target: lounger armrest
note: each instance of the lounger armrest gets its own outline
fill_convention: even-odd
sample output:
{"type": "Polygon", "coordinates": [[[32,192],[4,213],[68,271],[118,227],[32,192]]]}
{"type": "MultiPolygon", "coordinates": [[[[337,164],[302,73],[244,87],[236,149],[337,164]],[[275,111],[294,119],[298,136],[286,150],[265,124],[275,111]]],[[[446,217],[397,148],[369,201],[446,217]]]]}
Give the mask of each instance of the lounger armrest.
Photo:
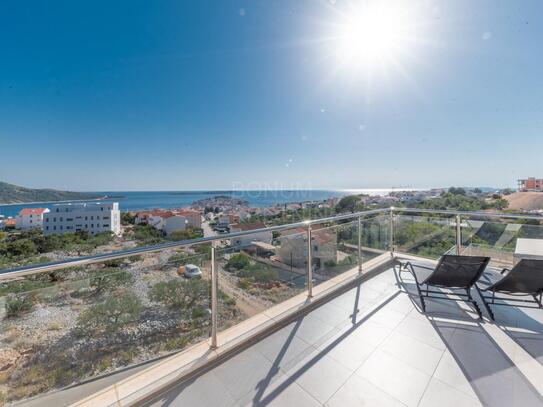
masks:
{"type": "Polygon", "coordinates": [[[510,271],[510,269],[506,268],[505,268],[499,273],[502,275],[505,273],[510,271]]]}

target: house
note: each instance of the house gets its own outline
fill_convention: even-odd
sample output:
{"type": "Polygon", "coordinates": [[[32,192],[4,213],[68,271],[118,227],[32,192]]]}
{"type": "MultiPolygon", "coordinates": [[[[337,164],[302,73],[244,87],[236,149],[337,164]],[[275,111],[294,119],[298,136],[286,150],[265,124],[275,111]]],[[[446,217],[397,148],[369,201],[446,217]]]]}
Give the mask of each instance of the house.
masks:
{"type": "Polygon", "coordinates": [[[43,230],[45,235],[69,233],[82,232],[87,232],[92,235],[105,232],[111,232],[117,235],[121,235],[120,212],[118,202],[99,203],[101,202],[93,202],[91,203],[77,203],[59,204],[53,205],[52,209],[44,214],[43,219],[43,230]]]}
{"type": "Polygon", "coordinates": [[[10,217],[3,220],[1,227],[0,225],[0,230],[1,228],[6,229],[11,228],[15,228],[16,224],[16,220],[15,219],[10,217]]]}
{"type": "Polygon", "coordinates": [[[21,230],[38,229],[42,229],[43,225],[44,214],[48,213],[50,210],[47,208],[24,208],[16,215],[16,228],[21,230]]]}
{"type": "Polygon", "coordinates": [[[163,230],[166,235],[170,235],[174,232],[179,231],[184,231],[187,227],[188,223],[188,219],[186,217],[172,213],[167,214],[163,215],[162,220],[161,230],[163,230]]]}
{"type": "MultiPolygon", "coordinates": [[[[271,231],[264,231],[260,232],[247,235],[241,236],[231,239],[231,245],[241,247],[243,248],[251,246],[255,242],[260,242],[268,244],[272,244],[273,235],[271,231]]],[[[230,233],[249,231],[261,229],[266,228],[265,224],[261,222],[256,222],[254,223],[232,224],[230,228],[230,233]]]]}
{"type": "Polygon", "coordinates": [[[192,209],[179,209],[181,210],[172,211],[177,215],[179,215],[185,217],[187,221],[187,226],[189,227],[201,229],[202,227],[202,215],[200,211],[192,209]]]}
{"type": "MultiPolygon", "coordinates": [[[[305,267],[307,260],[307,230],[303,228],[297,228],[282,232],[279,238],[280,245],[276,251],[276,255],[279,261],[293,267],[305,267]]],[[[312,262],[315,270],[323,269],[331,262],[335,263],[337,260],[337,236],[335,232],[324,228],[314,228],[312,235],[312,262]]]]}

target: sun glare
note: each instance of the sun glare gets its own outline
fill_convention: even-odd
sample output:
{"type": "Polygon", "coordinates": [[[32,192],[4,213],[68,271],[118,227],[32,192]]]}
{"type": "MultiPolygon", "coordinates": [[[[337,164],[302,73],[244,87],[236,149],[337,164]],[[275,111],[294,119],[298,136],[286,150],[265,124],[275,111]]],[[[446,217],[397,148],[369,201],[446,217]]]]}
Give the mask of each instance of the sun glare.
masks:
{"type": "Polygon", "coordinates": [[[382,65],[395,60],[398,56],[408,45],[408,38],[410,34],[410,22],[407,8],[403,2],[386,2],[382,1],[364,5],[355,10],[350,15],[345,17],[343,22],[338,26],[337,41],[337,58],[341,64],[354,68],[369,66],[382,65]]]}

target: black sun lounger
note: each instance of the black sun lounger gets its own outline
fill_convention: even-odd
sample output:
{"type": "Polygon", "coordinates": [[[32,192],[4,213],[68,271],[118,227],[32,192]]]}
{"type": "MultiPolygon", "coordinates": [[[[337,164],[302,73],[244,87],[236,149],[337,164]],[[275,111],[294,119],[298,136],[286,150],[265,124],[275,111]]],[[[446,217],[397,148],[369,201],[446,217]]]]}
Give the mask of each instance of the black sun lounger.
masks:
{"type": "Polygon", "coordinates": [[[504,268],[500,274],[495,272],[490,274],[485,273],[479,284],[478,289],[483,290],[482,300],[491,318],[494,320],[494,314],[489,305],[496,305],[513,306],[529,308],[543,308],[542,304],[543,282],[543,260],[527,259],[522,259],[511,270],[504,268]],[[531,297],[531,299],[511,298],[516,296],[523,297],[531,297]],[[484,286],[485,281],[489,282],[488,277],[490,277],[490,285],[484,286]],[[497,296],[495,294],[504,294],[510,297],[497,296]]]}
{"type": "Polygon", "coordinates": [[[407,270],[411,272],[414,277],[422,309],[425,313],[426,309],[425,298],[431,298],[458,301],[470,302],[474,307],[481,319],[482,313],[477,303],[473,298],[471,294],[471,289],[474,285],[479,292],[479,288],[475,284],[480,277],[490,261],[489,257],[466,256],[452,255],[442,256],[435,268],[431,268],[424,266],[414,265],[410,262],[400,263],[400,271],[407,270]],[[453,289],[453,295],[458,298],[449,298],[445,292],[431,289],[432,287],[439,288],[453,289]],[[458,290],[465,291],[465,293],[455,291],[454,290],[458,290]]]}

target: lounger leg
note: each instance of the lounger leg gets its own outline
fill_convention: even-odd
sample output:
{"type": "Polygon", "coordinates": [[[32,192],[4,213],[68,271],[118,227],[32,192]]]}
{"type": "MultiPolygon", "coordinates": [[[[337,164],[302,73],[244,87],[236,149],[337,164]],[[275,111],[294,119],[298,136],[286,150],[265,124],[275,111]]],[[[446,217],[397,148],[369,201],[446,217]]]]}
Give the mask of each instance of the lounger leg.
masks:
{"type": "Polygon", "coordinates": [[[482,319],[482,312],[476,301],[472,298],[471,292],[469,288],[465,290],[467,291],[466,292],[469,300],[473,305],[478,314],[480,319],[482,319]]]}
{"type": "Polygon", "coordinates": [[[490,306],[486,301],[479,287],[475,283],[475,287],[482,301],[484,306],[492,321],[496,320],[493,312],[490,307],[490,306]]]}
{"type": "Polygon", "coordinates": [[[538,299],[538,295],[533,295],[533,297],[537,303],[539,307],[539,308],[543,308],[542,301],[543,293],[540,293],[538,299]]]}
{"type": "Polygon", "coordinates": [[[426,312],[426,306],[420,287],[417,277],[412,264],[410,262],[406,262],[403,266],[404,270],[408,271],[408,266],[411,270],[411,274],[412,274],[415,281],[415,284],[417,288],[418,295],[420,300],[421,306],[423,312],[426,312]]]}

